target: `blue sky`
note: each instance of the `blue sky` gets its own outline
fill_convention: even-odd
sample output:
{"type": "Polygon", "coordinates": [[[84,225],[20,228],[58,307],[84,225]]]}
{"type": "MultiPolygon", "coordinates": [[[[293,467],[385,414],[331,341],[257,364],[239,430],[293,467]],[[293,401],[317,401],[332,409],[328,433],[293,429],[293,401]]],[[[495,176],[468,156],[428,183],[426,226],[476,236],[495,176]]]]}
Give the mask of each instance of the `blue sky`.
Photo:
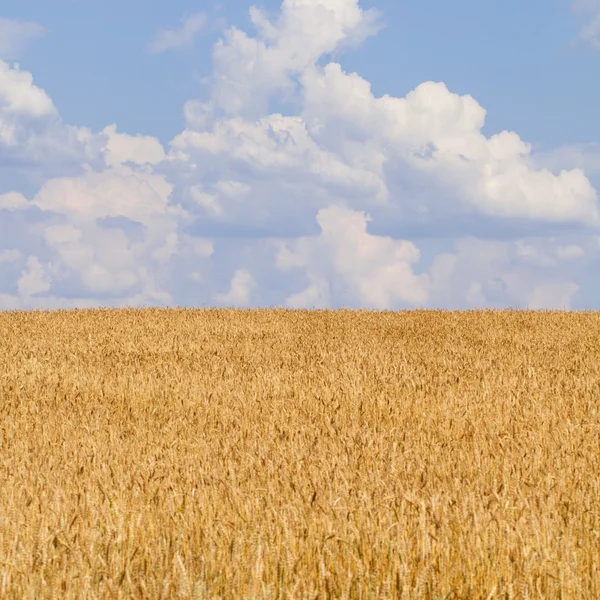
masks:
{"type": "Polygon", "coordinates": [[[0,309],[138,305],[340,307],[385,309],[498,307],[599,309],[597,275],[600,256],[600,121],[597,117],[600,57],[600,0],[405,2],[386,0],[270,0],[257,5],[234,0],[208,5],[187,0],[165,3],[130,0],[91,3],[4,0],[0,20],[0,309]]]}

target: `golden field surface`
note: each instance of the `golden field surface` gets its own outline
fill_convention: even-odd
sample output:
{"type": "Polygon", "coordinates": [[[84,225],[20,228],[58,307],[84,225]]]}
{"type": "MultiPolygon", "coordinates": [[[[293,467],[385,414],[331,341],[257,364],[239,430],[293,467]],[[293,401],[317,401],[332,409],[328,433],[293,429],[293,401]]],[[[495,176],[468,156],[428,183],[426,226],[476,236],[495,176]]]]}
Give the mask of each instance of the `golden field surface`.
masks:
{"type": "Polygon", "coordinates": [[[409,311],[403,312],[180,309],[96,310],[0,313],[0,598],[268,598],[277,599],[362,598],[450,599],[455,598],[600,598],[600,313],[493,311],[409,311]]]}

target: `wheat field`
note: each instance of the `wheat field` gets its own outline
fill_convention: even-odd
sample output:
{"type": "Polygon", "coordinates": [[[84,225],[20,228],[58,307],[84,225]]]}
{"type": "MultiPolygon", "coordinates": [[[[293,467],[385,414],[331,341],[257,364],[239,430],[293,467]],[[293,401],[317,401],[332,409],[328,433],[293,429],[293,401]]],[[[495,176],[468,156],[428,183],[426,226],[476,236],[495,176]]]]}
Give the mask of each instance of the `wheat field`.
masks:
{"type": "Polygon", "coordinates": [[[102,309],[0,313],[0,598],[228,598],[317,599],[600,598],[600,314],[520,311],[407,311],[403,312],[188,309],[102,309]]]}

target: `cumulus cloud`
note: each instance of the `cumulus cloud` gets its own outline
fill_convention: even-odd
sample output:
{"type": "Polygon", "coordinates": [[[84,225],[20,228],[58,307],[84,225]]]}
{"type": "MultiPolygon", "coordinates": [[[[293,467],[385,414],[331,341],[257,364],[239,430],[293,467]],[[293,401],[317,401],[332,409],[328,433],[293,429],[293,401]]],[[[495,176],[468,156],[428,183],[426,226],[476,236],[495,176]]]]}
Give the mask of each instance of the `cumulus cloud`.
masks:
{"type": "Polygon", "coordinates": [[[186,50],[191,48],[197,35],[203,30],[208,19],[204,13],[196,13],[183,18],[181,28],[171,29],[166,29],[158,32],[152,41],[147,46],[148,51],[152,53],[161,53],[170,50],[186,50]]]}
{"type": "Polygon", "coordinates": [[[145,224],[157,223],[157,218],[167,214],[171,210],[167,203],[173,187],[162,176],[122,166],[105,169],[101,172],[90,171],[79,177],[53,178],[45,184],[36,195],[32,203],[43,210],[66,214],[73,222],[88,221],[108,217],[123,217],[145,224]]]}
{"type": "MultiPolygon", "coordinates": [[[[5,61],[0,61],[0,92],[2,100],[2,114],[5,118],[9,116],[26,117],[33,119],[51,118],[56,116],[57,112],[51,100],[43,90],[33,85],[33,78],[31,74],[20,70],[18,66],[10,67],[5,61]]],[[[3,123],[3,139],[8,143],[17,144],[17,138],[11,137],[8,128],[8,123],[3,123]]]]}
{"type": "Polygon", "coordinates": [[[430,278],[430,301],[436,306],[447,308],[458,306],[476,308],[490,307],[553,308],[570,309],[580,286],[572,280],[583,272],[582,258],[588,253],[596,257],[598,253],[594,247],[592,235],[585,239],[586,249],[573,243],[562,244],[554,237],[536,237],[505,241],[480,239],[472,237],[461,238],[454,241],[452,251],[438,255],[428,271],[430,278]]]}
{"type": "Polygon", "coordinates": [[[29,42],[34,39],[42,36],[45,32],[43,27],[38,23],[20,20],[0,18],[0,59],[10,60],[18,58],[24,51],[29,42]]]}
{"type": "MultiPolygon", "coordinates": [[[[315,67],[307,70],[303,78],[304,90],[304,116],[309,130],[323,146],[335,145],[342,150],[349,137],[369,138],[384,151],[389,170],[400,174],[408,172],[409,177],[397,179],[395,195],[401,203],[407,185],[415,173],[442,183],[448,197],[455,197],[459,203],[452,210],[474,211],[498,218],[512,217],[556,222],[575,221],[600,225],[596,191],[580,169],[564,170],[557,174],[534,166],[530,157],[531,146],[522,141],[516,133],[505,131],[487,138],[481,132],[485,118],[485,111],[472,97],[451,93],[443,83],[425,82],[408,94],[406,98],[374,97],[367,81],[355,74],[346,75],[338,64],[330,63],[323,68],[315,67]]],[[[418,209],[447,211],[448,207],[440,206],[434,198],[425,198],[418,209]]]]}
{"type": "MultiPolygon", "coordinates": [[[[596,191],[580,168],[553,170],[535,162],[530,146],[515,133],[505,131],[487,138],[482,132],[486,111],[472,96],[454,94],[442,83],[424,82],[404,98],[374,97],[368,82],[356,74],[346,74],[337,62],[319,66],[315,60],[336,44],[345,29],[341,24],[330,38],[317,36],[310,53],[299,36],[278,37],[292,21],[301,30],[306,18],[322,5],[316,0],[299,3],[284,3],[277,23],[254,18],[264,38],[251,38],[233,28],[214,49],[215,83],[211,102],[190,101],[185,109],[187,128],[172,140],[169,161],[203,183],[189,186],[188,194],[206,214],[224,219],[232,202],[205,183],[215,171],[227,172],[248,187],[245,204],[235,203],[235,215],[246,224],[258,218],[255,197],[260,194],[263,227],[272,227],[283,219],[279,197],[287,198],[296,223],[301,219],[308,228],[315,212],[333,200],[344,200],[351,208],[380,207],[377,217],[402,218],[404,223],[474,214],[500,219],[517,219],[554,223],[579,223],[588,226],[600,226],[596,191]],[[274,96],[281,99],[292,93],[300,109],[298,116],[271,114],[255,118],[274,96]],[[261,51],[250,62],[252,69],[241,68],[250,55],[241,49],[246,43],[259,44],[261,51]],[[260,66],[271,55],[280,59],[273,68],[260,66]],[[270,195],[259,189],[260,178],[269,180],[270,195]],[[222,85],[231,87],[221,99],[222,85]],[[283,54],[277,43],[284,44],[287,52],[283,54]],[[295,83],[289,77],[293,71],[297,76],[295,83]]],[[[345,1],[352,23],[371,22],[355,2],[345,1]]]]}
{"type": "MultiPolygon", "coordinates": [[[[318,217],[322,233],[289,242],[277,241],[276,267],[281,271],[301,273],[306,282],[304,287],[287,296],[284,304],[293,308],[344,306],[378,309],[395,309],[434,306],[446,308],[492,307],[515,306],[535,308],[569,308],[579,286],[569,279],[576,274],[572,262],[581,260],[587,254],[583,247],[572,243],[562,244],[555,238],[531,238],[527,240],[495,241],[468,237],[456,239],[451,250],[437,254],[427,268],[423,263],[421,250],[412,242],[373,235],[366,231],[369,216],[341,206],[331,206],[320,211],[318,217]]],[[[586,241],[588,248],[594,246],[591,236],[586,241]]]]}
{"type": "Polygon", "coordinates": [[[412,242],[368,234],[366,227],[370,217],[344,207],[333,205],[319,211],[317,218],[321,231],[320,235],[301,238],[289,244],[282,242],[275,261],[280,270],[302,269],[309,283],[305,289],[290,296],[286,301],[291,308],[305,306],[307,302],[319,307],[329,306],[333,297],[338,301],[382,309],[400,305],[425,305],[428,295],[428,278],[414,274],[412,265],[420,260],[419,249],[412,242]]]}
{"type": "Polygon", "coordinates": [[[11,66],[0,59],[0,168],[20,169],[30,175],[38,172],[49,176],[63,169],[70,173],[80,170],[84,164],[97,166],[102,165],[101,148],[104,143],[104,137],[95,135],[87,128],[68,125],[63,123],[54,104],[45,91],[34,84],[32,74],[21,70],[18,65],[11,66]]]}
{"type": "Polygon", "coordinates": [[[164,176],[141,169],[117,165],[98,172],[89,172],[79,177],[54,178],[48,181],[31,200],[29,204],[42,210],[54,222],[61,217],[57,224],[48,225],[43,232],[46,245],[59,259],[59,279],[75,278],[77,284],[90,294],[119,295],[136,287],[157,288],[156,279],[164,276],[170,260],[180,252],[181,244],[194,247],[194,240],[190,243],[187,236],[179,234],[179,225],[184,222],[185,213],[169,202],[172,186],[166,182],[164,176]]]}
{"type": "Polygon", "coordinates": [[[162,161],[165,157],[164,149],[158,140],[151,136],[135,135],[135,136],[117,133],[115,124],[105,128],[103,132],[108,138],[104,147],[106,164],[110,166],[118,165],[130,162],[139,165],[149,164],[154,165],[162,161]]]}
{"type": "Polygon", "coordinates": [[[257,285],[252,276],[246,269],[237,269],[231,280],[229,291],[225,294],[216,294],[215,299],[220,303],[226,305],[231,305],[237,307],[244,307],[249,305],[252,291],[257,285]]]}
{"type": "Polygon", "coordinates": [[[323,56],[350,45],[358,44],[381,29],[377,10],[363,10],[357,0],[283,0],[280,12],[275,22],[270,21],[264,12],[254,6],[250,10],[250,18],[258,33],[257,37],[251,37],[234,26],[225,32],[225,39],[217,42],[213,51],[214,71],[214,81],[212,99],[214,106],[228,114],[255,116],[267,110],[269,96],[275,92],[292,93],[295,86],[293,78],[315,63],[323,56]]]}
{"type": "Polygon", "coordinates": [[[310,135],[302,118],[273,114],[256,121],[250,122],[240,118],[225,118],[217,122],[211,131],[198,132],[189,129],[174,138],[171,145],[170,159],[202,184],[191,185],[188,194],[205,216],[214,218],[220,222],[242,223],[276,231],[293,216],[297,223],[312,224],[315,211],[333,198],[354,199],[358,202],[384,203],[387,197],[387,189],[381,175],[376,156],[367,157],[363,151],[353,160],[347,160],[319,145],[310,135]],[[211,181],[214,173],[230,173],[233,186],[222,181],[211,181]]]}
{"type": "Polygon", "coordinates": [[[45,268],[40,262],[37,256],[30,256],[27,260],[27,266],[26,270],[22,271],[20,279],[18,281],[18,289],[21,294],[25,296],[33,295],[50,289],[50,278],[47,273],[45,268]]]}
{"type": "Polygon", "coordinates": [[[24,209],[28,208],[30,205],[26,198],[22,194],[15,192],[9,192],[4,194],[0,194],[0,210],[13,211],[24,209]]]}
{"type": "MultiPolygon", "coordinates": [[[[84,162],[80,167],[81,174],[49,177],[30,199],[15,191],[0,195],[0,209],[5,215],[16,214],[23,210],[37,210],[40,223],[21,233],[21,243],[25,246],[36,246],[35,240],[44,239],[43,251],[53,260],[51,272],[39,262],[28,262],[16,289],[21,297],[4,293],[3,304],[8,307],[35,307],[44,302],[53,307],[67,306],[60,297],[53,294],[35,296],[36,292],[60,290],[64,293],[75,294],[83,301],[87,294],[109,303],[119,296],[133,303],[168,303],[172,301],[170,293],[161,289],[160,279],[168,279],[168,262],[181,251],[183,264],[190,263],[197,268],[199,259],[208,258],[207,245],[178,231],[186,222],[186,212],[171,200],[172,185],[167,182],[165,175],[153,172],[153,165],[165,159],[164,151],[158,140],[149,136],[134,136],[118,133],[113,124],[97,134],[90,134],[90,139],[96,149],[100,168],[96,169],[84,162]]],[[[62,165],[54,163],[54,171],[60,171],[62,165]]],[[[85,152],[81,152],[80,161],[85,161],[85,152]]],[[[63,126],[57,117],[58,127],[63,126]]]]}

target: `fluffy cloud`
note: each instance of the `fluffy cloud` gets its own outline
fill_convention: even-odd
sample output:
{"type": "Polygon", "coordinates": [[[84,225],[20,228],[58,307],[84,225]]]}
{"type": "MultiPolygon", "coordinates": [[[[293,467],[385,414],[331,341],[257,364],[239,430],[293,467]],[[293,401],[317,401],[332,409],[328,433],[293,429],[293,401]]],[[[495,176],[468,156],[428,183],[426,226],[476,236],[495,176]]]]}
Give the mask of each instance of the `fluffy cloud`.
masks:
{"type": "Polygon", "coordinates": [[[29,203],[49,215],[53,223],[44,229],[44,239],[48,248],[54,251],[60,262],[59,278],[75,277],[87,292],[114,295],[139,287],[156,286],[156,278],[164,277],[170,260],[179,253],[181,243],[188,246],[187,237],[178,231],[185,218],[185,211],[169,203],[172,187],[163,176],[145,170],[120,165],[106,168],[103,172],[89,172],[79,177],[53,178],[45,184],[29,203]]]}
{"type": "MultiPolygon", "coordinates": [[[[440,206],[437,198],[424,198],[418,209],[477,211],[488,216],[534,219],[559,222],[575,221],[600,225],[597,193],[580,168],[554,174],[547,169],[535,168],[530,157],[530,145],[523,142],[516,133],[505,131],[487,138],[481,133],[486,111],[470,96],[461,96],[451,93],[443,83],[428,82],[420,85],[405,98],[373,97],[369,83],[355,74],[346,75],[338,64],[331,63],[323,68],[314,67],[306,71],[303,77],[304,103],[303,115],[309,132],[323,145],[341,153],[348,144],[348,138],[369,139],[384,153],[386,165],[396,173],[420,174],[441,183],[448,197],[458,199],[456,207],[440,206]]],[[[391,195],[402,202],[408,180],[401,177],[391,195]]]]}
{"type": "MultiPolygon", "coordinates": [[[[278,32],[285,30],[291,20],[302,32],[305,19],[321,6],[317,1],[301,3],[307,10],[300,18],[297,6],[284,2],[277,26],[254,18],[268,43],[261,39],[250,38],[234,29],[214,48],[215,84],[211,103],[191,102],[186,106],[187,129],[173,139],[169,159],[181,169],[204,183],[190,186],[187,195],[214,217],[225,218],[231,200],[210,189],[207,180],[214,171],[224,172],[246,185],[244,206],[235,203],[235,215],[246,224],[257,218],[254,196],[260,194],[264,226],[273,227],[273,221],[282,221],[280,195],[295,205],[287,208],[308,227],[316,210],[334,200],[345,200],[352,208],[385,207],[387,215],[407,221],[475,214],[498,219],[522,219],[553,223],[581,223],[591,227],[600,225],[597,194],[581,168],[552,170],[536,163],[529,146],[515,132],[502,132],[487,138],[482,132],[486,111],[470,96],[451,93],[443,83],[425,82],[403,98],[373,97],[368,82],[356,74],[346,74],[338,63],[316,66],[315,59],[298,37],[285,38],[286,53],[280,52],[278,32]],[[293,94],[301,110],[298,116],[271,115],[251,119],[259,107],[252,104],[257,99],[263,111],[270,98],[293,94]],[[259,74],[240,68],[249,55],[240,50],[241,39],[263,46],[252,68],[258,68],[272,54],[280,58],[277,68],[259,70],[270,82],[261,81],[259,74]],[[286,184],[296,181],[295,190],[312,204],[309,211],[297,206],[302,202],[286,184]],[[270,194],[259,191],[260,180],[269,179],[270,194]],[[222,84],[231,87],[223,101],[219,95],[222,84]],[[291,87],[290,72],[298,75],[296,84],[291,87]],[[228,55],[227,64],[221,64],[221,56],[228,55]]],[[[345,28],[339,27],[331,38],[318,38],[311,47],[317,54],[335,46],[345,28]]],[[[356,24],[366,18],[355,2],[345,2],[356,24]]]]}
{"type": "Polygon", "coordinates": [[[97,172],[91,171],[79,177],[54,178],[47,182],[36,195],[32,203],[43,210],[67,215],[73,222],[88,221],[109,217],[122,217],[148,225],[154,224],[158,226],[159,218],[175,210],[167,204],[173,187],[162,176],[123,166],[116,166],[97,172]]]}
{"type": "MultiPolygon", "coordinates": [[[[578,300],[581,279],[600,258],[597,230],[600,223],[597,193],[585,174],[591,165],[567,155],[535,156],[517,133],[505,131],[487,137],[482,133],[487,111],[471,96],[455,94],[441,82],[424,82],[404,97],[374,96],[367,80],[324,58],[374,34],[380,26],[377,12],[361,8],[357,0],[283,0],[279,14],[271,20],[257,8],[249,10],[256,37],[232,27],[214,47],[212,83],[208,100],[191,99],[184,106],[185,128],[164,148],[155,137],[118,132],[114,123],[97,132],[64,124],[48,95],[33,83],[32,75],[0,61],[0,168],[15,165],[38,178],[36,191],[26,195],[15,189],[0,195],[0,308],[114,305],[218,303],[239,306],[283,304],[292,307],[350,306],[382,309],[427,306],[455,307],[490,306],[570,307],[578,300]],[[268,110],[274,101],[294,109],[282,114],[268,110]]],[[[155,51],[188,45],[202,25],[189,19],[178,34],[168,31],[155,40],[155,51]]]]}
{"type": "Polygon", "coordinates": [[[553,223],[580,223],[590,227],[600,225],[597,193],[581,168],[552,170],[535,162],[530,146],[515,133],[505,131],[487,138],[482,132],[486,111],[472,96],[453,94],[443,83],[424,82],[404,98],[374,97],[367,81],[356,74],[346,74],[337,62],[319,66],[320,58],[348,43],[359,41],[378,30],[377,12],[361,10],[356,0],[284,0],[278,19],[271,21],[255,7],[249,12],[259,35],[253,38],[233,27],[214,48],[214,80],[211,102],[190,101],[186,107],[187,128],[171,142],[170,160],[184,164],[204,184],[191,186],[189,193],[210,214],[223,218],[232,202],[205,184],[210,172],[221,171],[246,185],[244,207],[235,204],[235,214],[246,223],[256,218],[254,191],[259,192],[268,227],[283,217],[277,211],[280,195],[299,205],[286,182],[295,181],[312,204],[310,210],[288,207],[309,226],[315,212],[332,201],[343,200],[355,209],[377,206],[384,207],[378,214],[420,222],[429,217],[475,214],[498,219],[519,219],[553,223]],[[293,100],[300,109],[298,116],[263,115],[271,99],[293,100]],[[258,181],[267,178],[272,193],[266,196],[258,181]]]}
{"type": "Polygon", "coordinates": [[[411,266],[420,259],[419,249],[411,242],[372,235],[365,230],[370,217],[342,206],[331,206],[319,211],[317,219],[322,232],[317,236],[301,238],[290,244],[283,243],[279,249],[276,260],[277,267],[282,270],[302,269],[310,284],[305,289],[289,297],[286,301],[290,307],[299,307],[311,303],[318,307],[325,307],[336,301],[383,309],[399,305],[425,305],[428,294],[428,282],[426,277],[415,275],[411,266]]]}
{"type": "Polygon", "coordinates": [[[177,29],[163,30],[157,33],[154,39],[148,45],[148,51],[155,53],[160,53],[169,50],[185,50],[191,48],[197,35],[203,30],[206,24],[207,18],[204,13],[196,13],[186,17],[182,21],[182,26],[177,29]]]}
{"type": "Polygon", "coordinates": [[[2,139],[5,144],[16,145],[21,141],[15,135],[15,130],[9,130],[9,117],[20,118],[29,118],[33,120],[52,119],[57,116],[57,112],[51,100],[43,90],[33,85],[33,76],[29,73],[20,71],[18,66],[11,68],[7,63],[0,61],[0,94],[3,120],[2,129],[3,134],[2,139]]]}
{"type": "Polygon", "coordinates": [[[0,18],[0,59],[10,60],[18,58],[23,52],[28,43],[35,38],[40,37],[44,34],[44,28],[37,23],[19,20],[0,18]]]}
{"type": "MultiPolygon", "coordinates": [[[[468,237],[455,240],[450,251],[437,254],[429,266],[425,268],[419,248],[413,243],[370,234],[366,230],[371,217],[343,206],[331,206],[320,211],[317,217],[321,230],[320,234],[301,238],[292,242],[276,241],[276,266],[280,271],[301,273],[306,282],[305,287],[288,295],[284,303],[291,308],[327,307],[332,305],[381,309],[433,306],[450,308],[519,306],[533,308],[569,308],[580,287],[569,279],[577,272],[572,262],[579,262],[587,254],[585,249],[573,243],[560,245],[555,238],[532,238],[528,240],[496,241],[468,237]]],[[[598,256],[591,237],[585,240],[590,252],[598,256]]]]}
{"type": "MultiPolygon", "coordinates": [[[[78,296],[85,303],[86,296],[99,299],[106,303],[125,301],[129,303],[169,303],[173,301],[170,293],[163,290],[160,281],[169,279],[169,261],[180,253],[182,263],[198,267],[198,261],[208,258],[213,251],[209,242],[191,238],[180,230],[186,222],[186,212],[171,201],[172,185],[166,181],[166,176],[153,172],[153,166],[164,159],[164,150],[156,139],[146,136],[133,136],[117,133],[114,124],[89,137],[97,149],[98,161],[102,161],[100,168],[96,170],[86,163],[80,165],[81,174],[49,177],[30,199],[14,191],[0,195],[0,211],[17,215],[21,211],[37,211],[39,222],[21,233],[23,248],[37,246],[40,232],[48,262],[42,261],[40,253],[29,259],[13,293],[2,293],[2,303],[4,307],[70,306],[68,300],[49,292],[56,291],[78,296]]],[[[20,259],[12,250],[10,256],[13,263],[20,259]]],[[[61,164],[54,163],[54,170],[60,170],[61,164]]]]}
{"type": "Polygon", "coordinates": [[[50,281],[45,271],[44,267],[36,256],[30,256],[27,260],[27,269],[22,271],[20,279],[18,281],[18,291],[24,296],[28,296],[46,291],[50,288],[50,281]]]}
{"type": "Polygon", "coordinates": [[[129,162],[138,165],[154,165],[161,162],[165,157],[164,149],[158,140],[151,136],[135,135],[135,136],[117,133],[115,124],[105,128],[102,133],[108,137],[104,148],[106,165],[113,166],[123,164],[129,162]]]}
{"type": "Polygon", "coordinates": [[[225,294],[216,294],[215,298],[220,304],[237,306],[238,307],[249,306],[252,289],[256,287],[256,283],[250,273],[244,269],[237,269],[231,280],[229,291],[225,294]]]}
{"type": "Polygon", "coordinates": [[[0,210],[13,211],[25,209],[29,207],[30,205],[26,198],[22,194],[15,192],[8,192],[0,195],[0,210]]]}
{"type": "Polygon", "coordinates": [[[283,0],[278,19],[273,24],[260,9],[253,6],[250,10],[250,18],[258,33],[258,37],[251,37],[234,26],[225,32],[225,39],[216,43],[213,54],[215,72],[212,99],[214,108],[222,110],[227,114],[254,116],[262,114],[267,109],[269,97],[276,92],[293,93],[295,87],[293,78],[315,63],[321,57],[346,46],[360,43],[379,29],[378,14],[375,10],[362,10],[357,0],[283,0]]]}
{"type": "Polygon", "coordinates": [[[585,248],[573,243],[559,244],[556,238],[534,238],[506,241],[477,239],[472,236],[455,240],[453,251],[438,255],[434,260],[428,272],[430,276],[430,303],[447,308],[458,306],[475,308],[490,307],[500,308],[508,306],[537,309],[571,308],[580,286],[572,280],[584,271],[583,256],[590,255],[599,258],[591,235],[585,239],[585,248]]]}
{"type": "Polygon", "coordinates": [[[70,126],[63,123],[54,104],[44,90],[34,85],[32,73],[20,70],[18,65],[11,66],[0,59],[0,168],[20,169],[32,176],[36,173],[48,176],[62,170],[70,173],[79,172],[84,164],[98,166],[102,165],[101,154],[101,147],[105,143],[104,136],[94,136],[88,128],[70,126]]]}

